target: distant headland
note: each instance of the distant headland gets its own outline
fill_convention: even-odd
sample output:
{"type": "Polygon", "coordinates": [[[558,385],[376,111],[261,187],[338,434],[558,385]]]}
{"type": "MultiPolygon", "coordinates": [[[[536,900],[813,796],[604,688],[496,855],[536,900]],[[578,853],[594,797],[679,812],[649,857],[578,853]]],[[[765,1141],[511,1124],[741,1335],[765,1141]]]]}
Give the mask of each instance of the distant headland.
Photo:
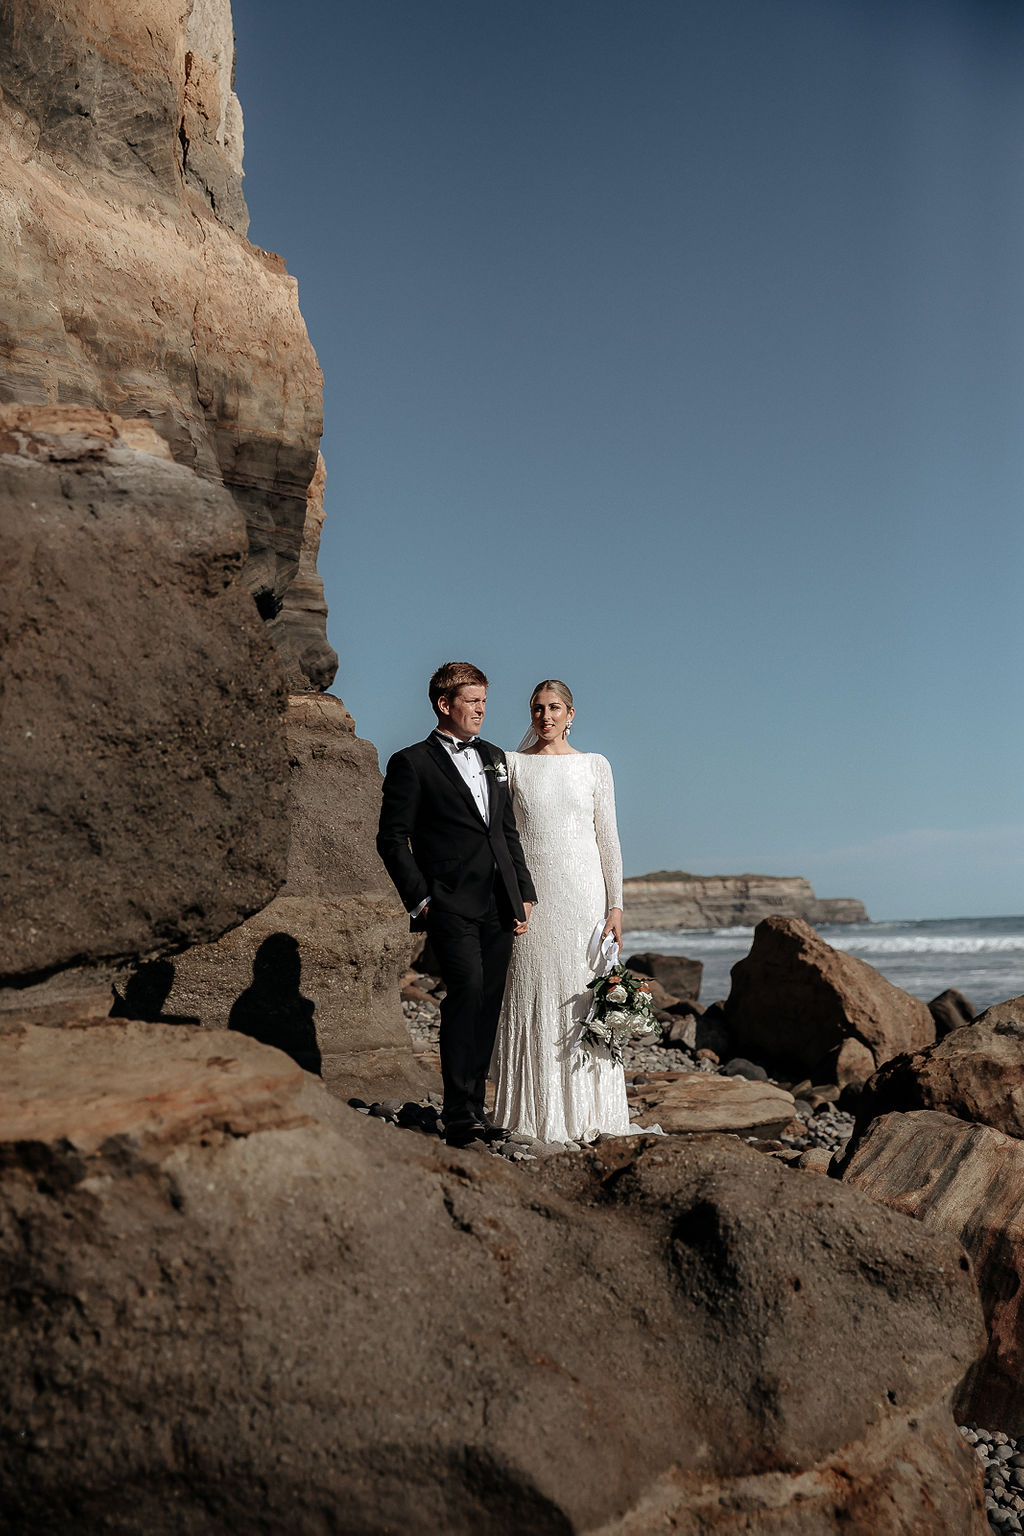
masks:
{"type": "Polygon", "coordinates": [[[701,876],[683,871],[659,871],[624,880],[624,925],[631,930],[651,930],[720,928],[753,925],[769,916],[801,917],[814,926],[869,921],[867,913],[861,901],[850,898],[819,899],[806,878],[749,874],[701,876]]]}

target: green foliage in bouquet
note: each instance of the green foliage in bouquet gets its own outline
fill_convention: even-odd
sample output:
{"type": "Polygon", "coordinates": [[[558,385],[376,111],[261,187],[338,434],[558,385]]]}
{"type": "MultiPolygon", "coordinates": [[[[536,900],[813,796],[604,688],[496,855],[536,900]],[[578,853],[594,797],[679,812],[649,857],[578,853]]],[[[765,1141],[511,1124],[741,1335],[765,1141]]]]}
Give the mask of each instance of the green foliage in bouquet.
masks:
{"type": "Polygon", "coordinates": [[[598,1047],[606,1050],[618,1064],[623,1061],[622,1046],[633,1037],[660,1034],[660,1025],[655,1015],[653,1001],[648,982],[638,977],[621,965],[615,964],[606,975],[593,978],[588,984],[593,999],[577,1045],[592,1056],[598,1047]]]}

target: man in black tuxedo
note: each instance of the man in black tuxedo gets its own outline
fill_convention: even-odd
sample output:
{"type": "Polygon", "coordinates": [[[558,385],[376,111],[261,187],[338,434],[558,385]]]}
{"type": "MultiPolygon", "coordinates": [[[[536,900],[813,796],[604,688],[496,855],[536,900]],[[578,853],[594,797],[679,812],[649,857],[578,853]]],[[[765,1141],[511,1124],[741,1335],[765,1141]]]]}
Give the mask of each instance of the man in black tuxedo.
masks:
{"type": "Polygon", "coordinates": [[[431,677],[429,696],[439,723],[428,739],[398,752],[388,761],[376,847],[411,918],[411,929],[427,931],[448,993],[441,1005],[440,1045],[446,1141],[455,1146],[504,1138],[508,1131],[489,1122],[484,1111],[484,1092],[514,935],[526,932],[536,893],[524,858],[508,792],[505,759],[500,749],[478,739],[486,705],[487,678],[470,663],[446,663],[431,677]]]}

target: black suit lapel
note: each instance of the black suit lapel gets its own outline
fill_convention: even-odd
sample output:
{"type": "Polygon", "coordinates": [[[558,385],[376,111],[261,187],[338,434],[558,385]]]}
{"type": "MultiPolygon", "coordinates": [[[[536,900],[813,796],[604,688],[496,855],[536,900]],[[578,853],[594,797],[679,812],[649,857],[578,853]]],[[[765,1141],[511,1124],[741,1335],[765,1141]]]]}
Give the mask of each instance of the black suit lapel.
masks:
{"type": "Polygon", "coordinates": [[[438,763],[477,821],[482,821],[479,809],[466,782],[455,765],[449,752],[432,734],[425,743],[433,758],[438,763]]]}

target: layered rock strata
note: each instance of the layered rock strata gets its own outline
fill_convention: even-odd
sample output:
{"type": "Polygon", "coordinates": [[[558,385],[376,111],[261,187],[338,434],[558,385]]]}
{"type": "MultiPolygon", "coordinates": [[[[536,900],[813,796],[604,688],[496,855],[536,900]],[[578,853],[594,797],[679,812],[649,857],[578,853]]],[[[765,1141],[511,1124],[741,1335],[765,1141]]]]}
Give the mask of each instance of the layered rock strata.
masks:
{"type": "Polygon", "coordinates": [[[843,898],[820,900],[804,878],[751,875],[702,877],[681,872],[665,871],[624,880],[624,916],[626,927],[633,930],[664,930],[751,926],[772,915],[799,917],[813,924],[867,922],[867,913],[859,901],[843,898]]]}
{"type": "Polygon", "coordinates": [[[489,1155],[461,1154],[350,1112],[281,1055],[247,1039],[180,1027],[106,1025],[64,1033],[28,1028],[0,1040],[0,1321],[6,1345],[0,1388],[0,1525],[44,1536],[119,1530],[162,1536],[248,1531],[297,1536],[334,1527],[365,1536],[384,1530],[638,1536],[656,1529],[804,1536],[836,1531],[964,1536],[985,1531],[978,1462],[953,1427],[950,1396],[985,1342],[976,1295],[959,1246],[833,1182],[797,1176],[731,1140],[623,1141],[521,1170],[489,1155]],[[74,1074],[58,1046],[73,1041],[74,1074]]]}
{"type": "MultiPolygon", "coordinates": [[[[244,578],[267,619],[278,612],[298,568],[321,428],[321,376],[297,304],[296,286],[279,258],[253,247],[243,238],[248,220],[241,192],[241,114],[232,89],[233,37],[229,0],[192,0],[186,7],[153,0],[116,8],[74,0],[14,0],[0,8],[0,144],[5,166],[0,212],[0,400],[36,404],[79,404],[149,421],[182,465],[227,487],[246,520],[249,546],[244,578]]],[[[324,687],[334,671],[322,625],[307,686],[324,687]]]]}
{"type": "Polygon", "coordinates": [[[285,876],[287,763],[281,719],[284,697],[271,646],[241,578],[247,537],[236,505],[221,486],[172,461],[166,446],[149,425],[77,407],[0,407],[0,510],[5,566],[0,592],[0,642],[5,672],[0,779],[0,983],[19,990],[0,998],[0,1008],[23,1005],[22,986],[55,978],[46,996],[54,1008],[71,983],[54,975],[211,938],[263,907],[285,876]]]}
{"type": "Polygon", "coordinates": [[[732,968],[732,986],[723,1011],[735,1052],[779,1069],[777,1076],[862,1085],[879,1065],[901,1052],[923,1049],[934,1040],[935,1024],[926,1004],[891,984],[866,962],[830,947],[805,921],[774,917],[758,924],[749,954],[732,968]]]}
{"type": "Polygon", "coordinates": [[[894,1210],[913,1217],[933,1231],[957,1238],[970,1256],[985,1312],[989,1341],[986,1357],[971,1369],[958,1395],[956,1409],[961,1422],[999,1425],[1006,1434],[1024,1434],[1024,1216],[1021,1209],[1021,1189],[1024,1184],[1024,1144],[985,1125],[968,1124],[945,1113],[926,1111],[887,1114],[872,1123],[844,1165],[843,1180],[894,1210]]]}

